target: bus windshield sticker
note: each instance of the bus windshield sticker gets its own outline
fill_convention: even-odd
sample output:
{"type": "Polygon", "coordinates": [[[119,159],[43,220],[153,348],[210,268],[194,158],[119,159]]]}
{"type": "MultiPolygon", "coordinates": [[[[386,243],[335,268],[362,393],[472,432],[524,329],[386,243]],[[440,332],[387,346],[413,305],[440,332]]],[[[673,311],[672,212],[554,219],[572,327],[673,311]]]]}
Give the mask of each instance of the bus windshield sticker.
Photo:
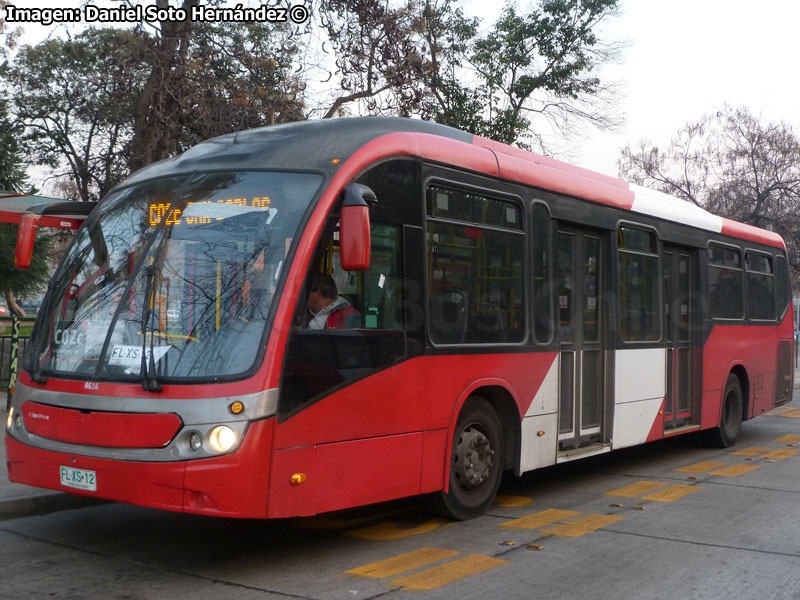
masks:
{"type": "MultiPolygon", "coordinates": [[[[142,346],[120,345],[115,345],[109,358],[109,365],[119,366],[136,367],[141,366],[142,346]]],[[[167,352],[170,346],[159,346],[152,349],[155,362],[158,362],[167,352]]],[[[150,348],[146,348],[145,358],[149,363],[150,357],[150,348]]]]}

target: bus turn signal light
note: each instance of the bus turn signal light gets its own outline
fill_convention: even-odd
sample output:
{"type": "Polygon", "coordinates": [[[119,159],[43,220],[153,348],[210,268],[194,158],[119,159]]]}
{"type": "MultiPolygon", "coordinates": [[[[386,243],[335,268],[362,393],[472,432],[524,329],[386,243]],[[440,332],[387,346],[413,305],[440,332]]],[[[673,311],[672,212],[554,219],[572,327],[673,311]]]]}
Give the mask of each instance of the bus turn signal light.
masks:
{"type": "Polygon", "coordinates": [[[241,401],[236,401],[229,405],[229,409],[232,414],[237,415],[241,414],[244,410],[244,405],[241,401]]]}
{"type": "Polygon", "coordinates": [[[297,486],[303,484],[306,480],[306,473],[295,473],[290,477],[290,482],[293,486],[297,486]]]}

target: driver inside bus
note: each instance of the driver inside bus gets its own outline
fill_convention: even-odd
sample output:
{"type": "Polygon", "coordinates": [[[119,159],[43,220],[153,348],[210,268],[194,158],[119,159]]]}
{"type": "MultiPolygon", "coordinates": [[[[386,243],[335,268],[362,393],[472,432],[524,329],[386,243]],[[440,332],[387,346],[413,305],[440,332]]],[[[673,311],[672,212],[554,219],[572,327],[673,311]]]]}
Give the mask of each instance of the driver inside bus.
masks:
{"type": "Polygon", "coordinates": [[[335,282],[329,274],[317,274],[312,281],[307,304],[308,311],[306,328],[318,330],[327,329],[342,329],[359,328],[361,320],[361,314],[346,299],[338,295],[338,290],[335,282]]]}

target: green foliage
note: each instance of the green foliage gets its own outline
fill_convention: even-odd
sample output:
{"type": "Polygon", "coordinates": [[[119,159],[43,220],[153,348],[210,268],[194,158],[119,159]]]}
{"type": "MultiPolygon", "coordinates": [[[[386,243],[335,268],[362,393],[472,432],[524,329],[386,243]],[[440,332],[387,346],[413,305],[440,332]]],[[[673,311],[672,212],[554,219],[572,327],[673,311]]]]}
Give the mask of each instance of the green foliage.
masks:
{"type": "Polygon", "coordinates": [[[27,179],[20,154],[18,138],[21,133],[21,128],[12,124],[8,118],[6,102],[0,99],[0,191],[12,191],[19,192],[25,187],[27,179]]]}
{"type": "MultiPolygon", "coordinates": [[[[567,129],[575,121],[606,127],[613,125],[607,86],[597,76],[598,67],[614,57],[615,47],[603,41],[596,27],[616,10],[619,0],[542,0],[523,10],[510,1],[487,31],[481,31],[479,19],[466,17],[458,0],[322,0],[310,11],[317,21],[293,29],[289,24],[173,22],[141,23],[125,28],[87,28],[66,39],[52,37],[34,47],[22,47],[0,78],[15,123],[24,128],[13,135],[31,162],[48,167],[52,175],[69,178],[68,195],[74,199],[93,200],[103,196],[130,171],[181,152],[204,139],[239,130],[306,118],[307,87],[328,98],[315,108],[322,117],[361,113],[419,116],[510,144],[543,146],[540,127],[567,129]]],[[[200,0],[173,0],[172,4],[188,9],[200,0]]]]}
{"type": "MultiPolygon", "coordinates": [[[[41,292],[49,278],[49,271],[52,264],[53,236],[49,231],[40,229],[37,233],[31,265],[28,270],[19,270],[14,268],[14,258],[18,225],[0,223],[0,293],[6,300],[10,297],[21,298],[34,296],[41,292]]],[[[13,309],[13,303],[9,301],[9,308],[13,309]]]]}
{"type": "Polygon", "coordinates": [[[97,200],[115,186],[130,170],[180,152],[202,140],[233,131],[302,118],[301,85],[291,74],[293,56],[299,51],[283,27],[269,23],[193,23],[177,38],[152,35],[140,29],[90,28],[67,40],[54,38],[20,50],[4,77],[17,121],[25,126],[21,142],[35,163],[49,167],[56,174],[69,176],[77,200],[97,200]]]}
{"type": "Polygon", "coordinates": [[[158,36],[150,38],[143,66],[148,72],[146,81],[140,90],[136,106],[131,115],[134,131],[129,148],[127,164],[131,171],[183,151],[201,140],[243,129],[300,119],[303,111],[302,83],[293,72],[299,48],[283,24],[230,22],[216,23],[184,23],[162,22],[158,36]]]}
{"type": "MultiPolygon", "coordinates": [[[[52,250],[51,237],[42,231],[38,232],[30,269],[25,271],[15,269],[13,263],[14,259],[18,226],[0,222],[0,294],[7,302],[10,309],[14,310],[13,297],[36,295],[47,282],[49,268],[48,263],[52,250]]],[[[0,191],[22,191],[27,180],[19,152],[19,145],[17,140],[20,130],[11,123],[7,117],[5,102],[0,101],[0,191]]]]}
{"type": "Polygon", "coordinates": [[[557,127],[565,130],[571,119],[583,120],[600,127],[613,126],[613,116],[592,106],[610,92],[596,75],[597,67],[614,57],[618,49],[602,41],[594,31],[599,23],[616,12],[618,0],[545,0],[528,12],[522,12],[512,3],[507,4],[491,30],[484,37],[477,34],[477,21],[467,19],[451,0],[446,0],[434,6],[429,2],[425,13],[427,40],[435,65],[430,80],[431,96],[424,115],[428,118],[506,143],[527,147],[521,140],[530,135],[535,118],[544,117],[557,127]]]}
{"type": "Polygon", "coordinates": [[[56,172],[65,172],[71,180],[81,200],[93,200],[103,195],[125,176],[124,158],[127,143],[132,133],[131,115],[145,75],[140,63],[144,54],[144,38],[128,30],[104,29],[89,29],[69,40],[49,39],[34,47],[23,47],[8,71],[7,80],[13,96],[17,119],[26,126],[21,141],[37,164],[48,166],[56,172]]]}

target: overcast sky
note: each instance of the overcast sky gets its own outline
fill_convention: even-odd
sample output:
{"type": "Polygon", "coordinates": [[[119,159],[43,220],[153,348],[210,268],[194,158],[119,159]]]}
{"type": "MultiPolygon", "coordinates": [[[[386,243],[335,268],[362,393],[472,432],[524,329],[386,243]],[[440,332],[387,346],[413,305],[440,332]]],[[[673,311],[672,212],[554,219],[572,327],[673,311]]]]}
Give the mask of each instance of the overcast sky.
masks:
{"type": "MultiPolygon", "coordinates": [[[[764,120],[782,120],[800,129],[800,32],[800,3],[789,0],[622,0],[622,15],[608,23],[604,34],[607,39],[627,42],[621,64],[608,67],[601,76],[622,82],[621,112],[626,116],[625,124],[615,133],[591,133],[570,141],[570,162],[617,177],[616,161],[622,147],[645,138],[664,146],[683,124],[722,107],[725,102],[735,107],[745,105],[764,120]]],[[[471,0],[470,11],[482,15],[488,22],[492,17],[490,6],[502,6],[500,1],[471,0]]],[[[74,5],[74,1],[38,0],[16,0],[15,5],[22,7],[63,6],[74,5]]],[[[21,43],[36,43],[48,32],[47,28],[28,26],[21,43]]],[[[519,0],[521,8],[529,0],[519,0]]]]}
{"type": "Polygon", "coordinates": [[[625,125],[617,134],[597,134],[580,143],[580,155],[574,155],[574,163],[617,177],[616,161],[621,147],[645,138],[664,146],[683,124],[722,107],[725,102],[735,107],[746,106],[765,121],[784,121],[796,128],[800,128],[800,3],[783,0],[678,0],[661,1],[643,0],[623,0],[623,14],[607,29],[611,37],[629,40],[622,64],[607,71],[609,75],[623,82],[625,125]]]}

